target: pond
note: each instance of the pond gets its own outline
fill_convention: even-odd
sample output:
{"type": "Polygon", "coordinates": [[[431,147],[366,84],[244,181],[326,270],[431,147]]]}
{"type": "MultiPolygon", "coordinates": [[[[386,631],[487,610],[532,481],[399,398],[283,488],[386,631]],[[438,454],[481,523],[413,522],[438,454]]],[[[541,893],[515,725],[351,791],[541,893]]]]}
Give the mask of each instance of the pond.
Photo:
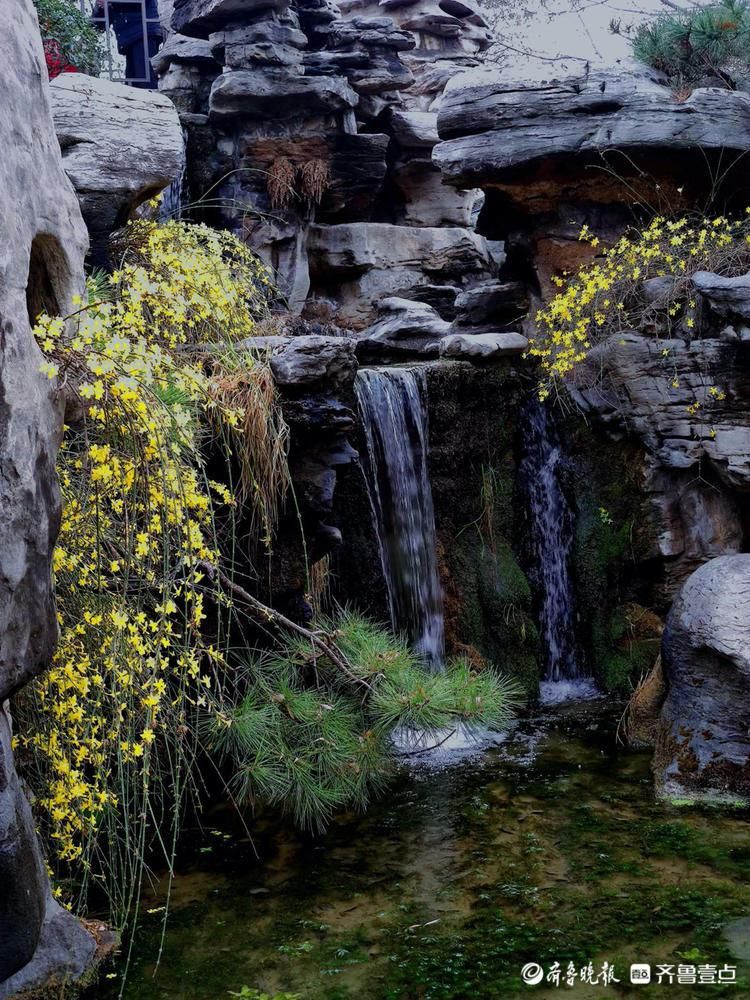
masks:
{"type": "MultiPolygon", "coordinates": [[[[162,936],[164,884],[145,895],[143,916],[123,994],[129,1000],[212,1000],[258,989],[271,995],[286,990],[305,1000],[443,1000],[567,996],[589,1000],[611,997],[750,997],[750,845],[747,816],[704,810],[670,808],[654,803],[649,753],[634,753],[619,746],[615,738],[619,709],[592,702],[575,706],[560,706],[517,723],[501,742],[470,752],[442,751],[405,769],[389,792],[364,817],[342,816],[322,839],[306,838],[278,825],[253,824],[253,842],[233,825],[237,817],[213,818],[194,853],[182,863],[174,883],[159,969],[154,968],[162,936]],[[652,985],[630,986],[630,963],[654,965],[652,985]],[[545,977],[539,986],[523,985],[520,969],[528,963],[541,964],[545,977]],[[673,966],[674,983],[656,985],[656,964],[673,966]],[[563,972],[559,988],[545,978],[555,961],[563,972]],[[604,983],[601,970],[605,962],[620,982],[604,983]],[[709,984],[725,965],[723,984],[709,984]],[[565,986],[569,962],[575,975],[565,986]]],[[[121,987],[122,966],[100,983],[96,997],[116,997],[121,987]]]]}

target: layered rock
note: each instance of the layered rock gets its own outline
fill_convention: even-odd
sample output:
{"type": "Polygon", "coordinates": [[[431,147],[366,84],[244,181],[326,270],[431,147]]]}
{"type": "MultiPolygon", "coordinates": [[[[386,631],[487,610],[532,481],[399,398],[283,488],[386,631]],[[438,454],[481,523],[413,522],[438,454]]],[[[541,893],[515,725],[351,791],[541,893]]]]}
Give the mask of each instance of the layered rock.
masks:
{"type": "Polygon", "coordinates": [[[309,236],[313,280],[320,289],[335,289],[336,319],[345,325],[361,327],[375,316],[379,300],[384,296],[419,298],[419,291],[435,284],[460,284],[463,279],[479,280],[492,274],[494,263],[485,240],[470,230],[453,227],[411,227],[382,223],[312,226],[309,236]]]}
{"type": "MultiPolygon", "coordinates": [[[[679,99],[658,72],[636,64],[570,70],[531,60],[520,71],[516,60],[507,68],[474,70],[449,81],[438,114],[439,142],[432,156],[448,182],[458,187],[481,186],[487,199],[479,227],[488,235],[503,240],[508,262],[504,272],[526,284],[530,300],[529,319],[516,326],[523,334],[532,327],[534,308],[557,291],[552,280],[589,262],[598,251],[577,237],[586,224],[605,242],[617,240],[641,205],[675,212],[704,203],[710,194],[722,194],[727,204],[745,197],[750,187],[740,165],[750,146],[750,96],[742,92],[705,88],[679,99]]],[[[570,387],[577,403],[611,439],[637,441],[643,450],[641,488],[648,499],[648,522],[640,528],[648,542],[641,558],[653,561],[659,581],[651,597],[665,607],[685,577],[710,557],[741,551],[746,543],[749,431],[746,404],[749,388],[745,343],[750,337],[747,280],[698,274],[694,283],[701,321],[695,330],[675,328],[668,314],[670,279],[655,279],[642,288],[650,319],[640,331],[618,333],[595,348],[570,387]]],[[[478,287],[461,294],[456,304],[477,324],[494,295],[478,287]]]]}
{"type": "Polygon", "coordinates": [[[455,297],[462,288],[495,275],[497,252],[473,232],[482,200],[481,191],[444,188],[439,170],[431,163],[431,150],[437,139],[436,110],[447,79],[462,67],[473,65],[490,40],[486,24],[475,8],[452,2],[450,14],[437,2],[375,4],[300,0],[289,5],[265,0],[245,5],[223,0],[192,0],[175,6],[173,35],[155,60],[162,90],[176,101],[188,138],[188,192],[193,202],[210,189],[210,219],[241,234],[274,271],[283,302],[291,311],[361,329],[374,322],[381,299],[397,295],[427,301],[450,322],[455,297]]]}
{"type": "Polygon", "coordinates": [[[125,223],[139,205],[160,192],[180,173],[183,163],[183,140],[179,117],[170,101],[157,93],[79,74],[62,74],[51,83],[53,117],[66,171],[78,194],[82,212],[90,233],[92,260],[99,265],[107,265],[107,241],[112,231],[125,223]]]}
{"type": "MultiPolygon", "coordinates": [[[[454,78],[447,86],[437,122],[442,142],[436,152],[436,161],[451,183],[498,187],[507,190],[520,200],[538,204],[561,193],[583,195],[583,200],[612,200],[612,187],[602,178],[592,184],[592,172],[575,177],[590,160],[587,155],[615,149],[642,155],[649,152],[711,150],[743,152],[750,143],[750,94],[716,88],[698,89],[683,101],[678,100],[662,75],[645,67],[635,70],[594,69],[567,75],[559,79],[532,80],[486,70],[454,78]],[[539,190],[538,180],[548,180],[545,193],[539,190]]],[[[680,185],[673,165],[661,169],[680,185]]]]}
{"type": "Polygon", "coordinates": [[[61,516],[54,464],[63,421],[58,389],[39,371],[43,359],[32,334],[32,323],[41,312],[66,315],[73,294],[82,290],[86,235],[74,191],[64,172],[52,121],[43,51],[32,0],[19,0],[0,37],[0,132],[4,147],[0,170],[0,467],[0,712],[0,997],[11,997],[24,988],[44,984],[51,975],[71,979],[81,974],[92,957],[96,944],[75,918],[53,901],[38,845],[33,820],[14,769],[8,699],[49,664],[58,636],[49,566],[61,516]]]}
{"type": "Polygon", "coordinates": [[[692,574],[681,590],[668,617],[663,642],[663,663],[668,692],[662,710],[655,762],[657,790],[670,800],[721,802],[749,804],[750,800],[750,629],[747,612],[750,605],[750,555],[735,555],[712,560],[692,574]]]}
{"type": "Polygon", "coordinates": [[[446,88],[438,118],[440,141],[433,156],[446,181],[460,188],[480,185],[487,195],[486,232],[493,236],[497,220],[517,259],[531,259],[543,297],[551,293],[550,276],[575,269],[592,257],[590,249],[576,240],[582,224],[587,223],[603,239],[619,236],[640,206],[674,213],[706,202],[710,195],[723,194],[727,200],[742,198],[748,187],[741,164],[750,144],[750,94],[715,88],[696,89],[683,101],[658,72],[641,65],[563,70],[555,77],[555,66],[528,61],[520,75],[517,61],[505,69],[481,69],[453,78],[446,88]]]}
{"type": "Polygon", "coordinates": [[[332,521],[334,495],[339,471],[358,459],[349,439],[356,422],[353,386],[357,368],[353,342],[348,338],[304,332],[294,337],[251,338],[243,345],[247,351],[268,361],[277,387],[283,416],[290,430],[289,469],[294,491],[294,501],[288,504],[273,547],[270,599],[299,618],[307,618],[311,611],[302,596],[308,588],[310,566],[325,556],[341,542],[341,534],[332,521]]]}
{"type": "MultiPolygon", "coordinates": [[[[619,333],[593,348],[570,389],[577,403],[614,439],[634,438],[644,446],[643,490],[648,499],[652,542],[650,555],[664,566],[662,601],[667,601],[690,572],[710,558],[744,550],[747,512],[750,507],[750,417],[746,406],[750,395],[750,347],[724,319],[706,328],[706,340],[660,339],[633,333],[619,333]]],[[[694,287],[714,287],[727,281],[717,276],[698,275],[694,287]]]]}

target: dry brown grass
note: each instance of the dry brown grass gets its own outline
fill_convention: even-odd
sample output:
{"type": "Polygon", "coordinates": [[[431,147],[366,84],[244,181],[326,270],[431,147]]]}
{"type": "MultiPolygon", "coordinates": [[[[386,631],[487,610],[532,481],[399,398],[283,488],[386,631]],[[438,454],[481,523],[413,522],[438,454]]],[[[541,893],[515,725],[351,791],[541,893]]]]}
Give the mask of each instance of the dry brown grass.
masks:
{"type": "Polygon", "coordinates": [[[330,170],[327,162],[321,159],[313,159],[304,163],[299,170],[300,189],[304,197],[314,204],[319,204],[330,185],[330,170]]]}
{"type": "Polygon", "coordinates": [[[264,542],[270,546],[289,484],[288,454],[289,430],[283,418],[273,377],[269,366],[259,361],[232,355],[214,359],[208,392],[216,404],[217,431],[223,435],[226,445],[239,466],[239,483],[234,492],[237,502],[249,510],[251,532],[261,529],[264,542]],[[237,423],[233,427],[219,415],[231,410],[237,414],[237,423]]]}
{"type": "Polygon", "coordinates": [[[331,565],[330,556],[327,555],[310,566],[308,586],[310,604],[317,618],[329,610],[331,585],[331,565]]]}
{"type": "Polygon", "coordinates": [[[296,172],[294,165],[288,157],[280,157],[274,161],[268,172],[267,181],[267,189],[272,207],[276,209],[286,208],[294,202],[295,194],[295,187],[294,187],[296,172]]]}
{"type": "Polygon", "coordinates": [[[618,726],[618,737],[629,746],[653,746],[656,738],[660,710],[666,693],[661,657],[658,656],[651,671],[643,677],[631,696],[618,726]]]}

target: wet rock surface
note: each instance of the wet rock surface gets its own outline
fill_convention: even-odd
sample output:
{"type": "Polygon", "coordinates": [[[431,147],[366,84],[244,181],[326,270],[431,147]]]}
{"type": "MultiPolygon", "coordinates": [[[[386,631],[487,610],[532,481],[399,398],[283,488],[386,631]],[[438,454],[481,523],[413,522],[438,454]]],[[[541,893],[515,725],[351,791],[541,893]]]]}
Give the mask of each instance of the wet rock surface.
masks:
{"type": "Polygon", "coordinates": [[[613,440],[635,439],[644,446],[642,489],[647,497],[653,556],[662,562],[665,575],[663,599],[668,600],[690,572],[710,558],[742,551],[745,544],[744,524],[750,487],[750,416],[746,408],[750,392],[750,360],[746,346],[737,341],[714,337],[693,341],[657,339],[633,333],[616,334],[593,349],[578,375],[571,391],[574,399],[613,440]]]}

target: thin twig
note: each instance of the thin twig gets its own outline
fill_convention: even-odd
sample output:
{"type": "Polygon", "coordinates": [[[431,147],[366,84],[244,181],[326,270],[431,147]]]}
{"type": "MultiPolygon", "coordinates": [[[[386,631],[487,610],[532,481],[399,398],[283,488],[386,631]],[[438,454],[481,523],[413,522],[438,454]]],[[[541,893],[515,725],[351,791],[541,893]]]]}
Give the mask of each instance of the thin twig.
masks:
{"type": "Polygon", "coordinates": [[[217,579],[225,588],[263,618],[274,623],[282,628],[300,635],[309,641],[313,647],[317,647],[332,663],[354,683],[363,686],[372,692],[372,687],[369,682],[355,673],[344,654],[329,637],[300,625],[276,610],[260,601],[233,581],[218,567],[206,561],[200,561],[198,565],[212,581],[217,579]]]}

